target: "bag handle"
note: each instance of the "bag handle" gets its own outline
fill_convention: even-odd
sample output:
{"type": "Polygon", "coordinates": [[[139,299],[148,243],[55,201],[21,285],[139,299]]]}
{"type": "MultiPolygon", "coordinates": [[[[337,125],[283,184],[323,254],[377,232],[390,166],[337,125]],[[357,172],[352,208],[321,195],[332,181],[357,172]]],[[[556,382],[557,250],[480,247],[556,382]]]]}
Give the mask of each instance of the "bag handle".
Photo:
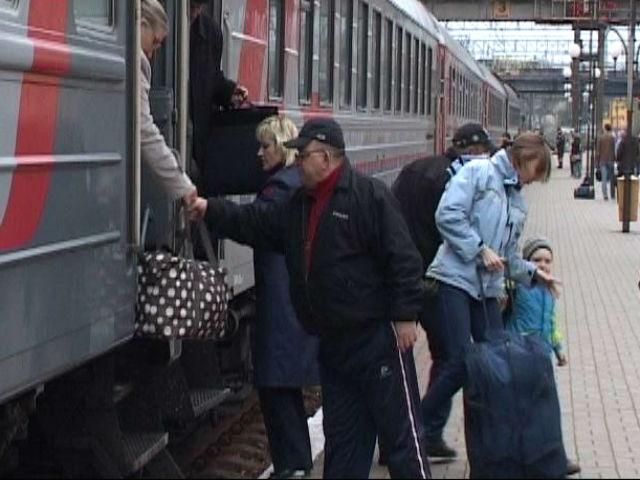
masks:
{"type": "Polygon", "coordinates": [[[197,224],[198,233],[202,242],[208,261],[213,268],[218,269],[219,267],[219,261],[217,256],[215,255],[213,245],[210,234],[205,225],[204,221],[200,220],[197,224]]]}

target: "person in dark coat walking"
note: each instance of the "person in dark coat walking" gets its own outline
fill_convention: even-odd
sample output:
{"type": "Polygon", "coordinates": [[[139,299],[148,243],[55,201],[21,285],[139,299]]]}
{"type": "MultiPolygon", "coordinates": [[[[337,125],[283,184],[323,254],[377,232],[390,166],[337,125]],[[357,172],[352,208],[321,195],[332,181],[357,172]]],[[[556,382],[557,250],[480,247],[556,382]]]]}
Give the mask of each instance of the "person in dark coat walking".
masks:
{"type": "Polygon", "coordinates": [[[422,304],[421,261],[396,202],[388,188],[381,182],[361,174],[352,168],[346,157],[342,129],[334,120],[318,117],[306,122],[297,139],[284,145],[298,150],[297,163],[300,169],[303,187],[285,203],[239,206],[222,198],[209,199],[206,220],[214,230],[237,241],[264,249],[284,252],[289,276],[291,298],[298,317],[306,331],[320,337],[320,364],[323,401],[325,444],[324,474],[325,478],[365,478],[369,476],[377,434],[387,448],[389,469],[392,478],[429,478],[430,472],[424,449],[423,429],[418,406],[418,387],[412,350],[417,338],[416,320],[422,304]]]}
{"type": "Polygon", "coordinates": [[[204,12],[208,0],[190,0],[190,16],[191,20],[190,45],[190,113],[193,125],[193,157],[200,172],[206,159],[206,151],[211,125],[211,116],[213,112],[223,108],[240,106],[247,98],[248,94],[247,89],[226,78],[221,68],[221,63],[223,48],[223,34],[219,25],[204,12]]]}
{"type": "MultiPolygon", "coordinates": [[[[254,249],[254,262],[257,302],[257,318],[252,328],[251,343],[254,372],[254,385],[257,387],[276,477],[283,478],[304,474],[312,469],[313,464],[307,419],[303,401],[302,387],[319,385],[318,350],[318,339],[305,332],[296,315],[289,294],[289,281],[284,257],[280,253],[259,249],[254,249]]],[[[271,175],[259,193],[254,203],[261,206],[287,201],[301,185],[300,174],[294,164],[296,151],[287,149],[282,145],[297,136],[297,128],[287,117],[276,116],[265,119],[257,128],[256,135],[261,145],[258,155],[264,170],[271,175]]]]}
{"type": "MultiPolygon", "coordinates": [[[[487,132],[479,123],[468,123],[459,128],[454,135],[451,146],[444,155],[431,156],[417,160],[404,167],[391,189],[398,200],[412,237],[422,257],[424,273],[433,260],[442,242],[442,238],[436,224],[435,214],[446,185],[452,176],[466,163],[472,159],[486,156],[496,150],[487,132]]],[[[443,355],[444,341],[439,335],[434,323],[439,321],[435,313],[437,309],[436,295],[428,288],[425,292],[424,306],[419,318],[422,326],[426,333],[432,361],[429,377],[429,386],[433,383],[441,372],[445,359],[443,355]]],[[[452,458],[457,455],[456,451],[447,445],[443,438],[443,431],[451,412],[452,401],[444,402],[439,410],[432,415],[429,423],[425,425],[426,430],[427,452],[430,457],[452,458]]]]}

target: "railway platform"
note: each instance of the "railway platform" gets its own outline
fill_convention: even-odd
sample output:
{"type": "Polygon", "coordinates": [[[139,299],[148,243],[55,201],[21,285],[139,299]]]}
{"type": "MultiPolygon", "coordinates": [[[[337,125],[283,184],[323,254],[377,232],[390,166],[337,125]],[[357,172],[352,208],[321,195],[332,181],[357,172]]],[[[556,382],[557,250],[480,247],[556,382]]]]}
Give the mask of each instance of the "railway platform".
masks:
{"type": "MultiPolygon", "coordinates": [[[[555,249],[555,275],[563,281],[563,291],[558,306],[558,319],[563,332],[569,361],[568,366],[556,369],[562,413],[564,439],[568,456],[578,461],[582,468],[582,474],[573,478],[636,478],[640,476],[640,324],[640,294],[638,283],[640,276],[640,225],[632,222],[630,234],[622,234],[615,201],[603,201],[598,183],[596,187],[596,200],[573,200],[573,190],[579,182],[570,177],[566,161],[564,170],[555,169],[549,184],[527,187],[525,193],[529,206],[529,216],[525,235],[540,234],[550,237],[555,249]]],[[[466,462],[461,394],[454,400],[454,409],[444,437],[459,453],[458,460],[446,463],[431,462],[433,478],[468,478],[468,466],[466,462]]],[[[421,391],[426,388],[430,359],[425,337],[423,332],[415,352],[421,391]]],[[[386,468],[377,466],[376,457],[370,478],[389,478],[386,468]]],[[[311,478],[322,478],[322,455],[319,455],[311,478]]]]}

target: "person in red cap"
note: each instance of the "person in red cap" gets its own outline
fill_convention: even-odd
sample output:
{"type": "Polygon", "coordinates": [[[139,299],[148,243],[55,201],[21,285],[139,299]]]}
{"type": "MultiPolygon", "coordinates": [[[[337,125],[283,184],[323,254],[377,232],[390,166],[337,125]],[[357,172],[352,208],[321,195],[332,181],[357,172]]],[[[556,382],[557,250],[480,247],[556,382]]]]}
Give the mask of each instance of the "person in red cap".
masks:
{"type": "Polygon", "coordinates": [[[389,471],[393,478],[429,478],[430,472],[425,453],[416,374],[412,350],[417,337],[416,320],[422,305],[422,263],[393,195],[383,183],[355,171],[347,160],[342,129],[333,119],[317,118],[306,122],[298,137],[284,145],[298,150],[297,162],[303,185],[288,201],[276,204],[239,206],[223,199],[209,199],[206,220],[213,231],[252,246],[284,253],[290,280],[291,298],[299,320],[307,331],[320,338],[319,358],[323,399],[325,443],[324,478],[366,478],[369,474],[377,435],[387,449],[389,471]]]}

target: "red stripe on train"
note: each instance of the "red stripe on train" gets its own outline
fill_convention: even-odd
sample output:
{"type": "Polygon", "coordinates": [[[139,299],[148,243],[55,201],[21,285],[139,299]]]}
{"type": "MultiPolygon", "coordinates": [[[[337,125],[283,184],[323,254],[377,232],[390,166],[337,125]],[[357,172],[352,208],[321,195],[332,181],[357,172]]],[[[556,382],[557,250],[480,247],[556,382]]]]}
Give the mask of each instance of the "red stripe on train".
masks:
{"type": "MultiPolygon", "coordinates": [[[[17,164],[13,177],[6,211],[0,227],[0,251],[18,248],[32,240],[36,232],[43,213],[49,188],[54,161],[53,157],[55,140],[59,93],[59,77],[48,77],[27,73],[23,79],[21,92],[15,153],[17,164]],[[39,164],[34,166],[32,160],[28,156],[41,156],[39,164]]],[[[63,75],[69,71],[71,62],[70,50],[64,44],[67,24],[68,0],[31,0],[28,23],[28,37],[34,40],[34,52],[33,71],[44,70],[63,75]],[[52,49],[49,42],[58,43],[58,48],[52,49]],[[47,48],[42,48],[43,41],[47,42],[47,48]]]]}

